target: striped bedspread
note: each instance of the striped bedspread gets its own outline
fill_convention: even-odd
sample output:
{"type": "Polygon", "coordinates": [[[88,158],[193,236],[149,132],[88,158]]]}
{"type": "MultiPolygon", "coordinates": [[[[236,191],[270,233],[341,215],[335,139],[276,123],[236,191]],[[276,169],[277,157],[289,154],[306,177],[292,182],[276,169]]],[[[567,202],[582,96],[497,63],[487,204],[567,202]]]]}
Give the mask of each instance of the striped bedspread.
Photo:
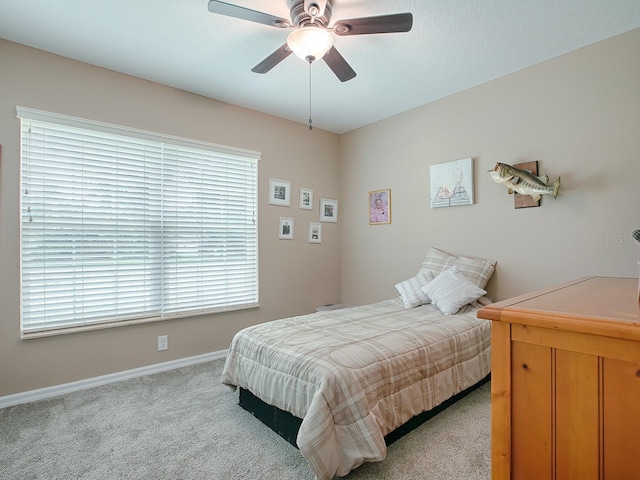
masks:
{"type": "Polygon", "coordinates": [[[484,378],[490,371],[491,344],[490,339],[491,323],[475,317],[479,304],[467,305],[456,315],[444,316],[432,304],[405,310],[399,297],[374,304],[283,319],[247,328],[238,333],[231,342],[222,377],[223,384],[247,389],[264,401],[303,419],[297,440],[301,452],[318,479],[326,480],[345,475],[362,463],[383,460],[387,454],[384,436],[416,415],[432,408],[484,378]]]}

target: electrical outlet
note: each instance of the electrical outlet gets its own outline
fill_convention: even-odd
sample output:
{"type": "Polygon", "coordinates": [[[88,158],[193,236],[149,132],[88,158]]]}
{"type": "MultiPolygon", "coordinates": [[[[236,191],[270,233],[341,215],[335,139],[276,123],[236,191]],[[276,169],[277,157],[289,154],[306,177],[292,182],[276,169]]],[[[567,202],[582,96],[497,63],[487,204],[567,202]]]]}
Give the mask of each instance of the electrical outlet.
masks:
{"type": "Polygon", "coordinates": [[[166,335],[161,335],[163,336],[158,336],[158,351],[163,351],[168,349],[168,336],[166,335]]]}

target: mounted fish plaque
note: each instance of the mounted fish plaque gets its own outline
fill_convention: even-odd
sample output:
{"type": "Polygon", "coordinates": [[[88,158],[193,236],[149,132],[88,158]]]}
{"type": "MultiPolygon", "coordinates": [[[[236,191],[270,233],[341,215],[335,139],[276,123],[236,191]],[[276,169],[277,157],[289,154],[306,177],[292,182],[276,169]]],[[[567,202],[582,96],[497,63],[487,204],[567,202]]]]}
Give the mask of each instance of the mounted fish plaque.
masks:
{"type": "Polygon", "coordinates": [[[494,182],[505,185],[508,189],[508,193],[512,194],[516,193],[531,198],[524,199],[520,198],[515,200],[515,208],[520,208],[534,206],[538,206],[542,195],[550,195],[556,198],[560,188],[560,177],[553,183],[549,185],[549,179],[547,175],[537,176],[537,161],[513,166],[497,162],[493,170],[488,170],[494,182]]]}
{"type": "MultiPolygon", "coordinates": [[[[535,200],[529,195],[524,195],[514,191],[513,198],[514,196],[514,206],[517,210],[519,208],[540,207],[540,199],[535,200]]],[[[534,176],[538,176],[538,161],[527,162],[518,164],[514,164],[513,167],[522,170],[526,171],[534,175],[534,176]]]]}

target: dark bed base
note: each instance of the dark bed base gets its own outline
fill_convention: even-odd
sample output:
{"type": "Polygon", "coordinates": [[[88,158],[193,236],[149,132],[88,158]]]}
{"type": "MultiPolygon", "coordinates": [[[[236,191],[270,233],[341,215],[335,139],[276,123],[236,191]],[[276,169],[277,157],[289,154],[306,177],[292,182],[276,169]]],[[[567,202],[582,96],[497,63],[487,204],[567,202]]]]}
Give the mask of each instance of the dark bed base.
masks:
{"type": "MultiPolygon", "coordinates": [[[[259,399],[248,390],[239,388],[239,405],[257,418],[298,449],[296,441],[298,433],[302,420],[290,413],[268,404],[259,399]]],[[[385,442],[388,446],[408,433],[490,380],[490,374],[476,384],[457,394],[430,410],[417,415],[385,436],[385,442]]]]}

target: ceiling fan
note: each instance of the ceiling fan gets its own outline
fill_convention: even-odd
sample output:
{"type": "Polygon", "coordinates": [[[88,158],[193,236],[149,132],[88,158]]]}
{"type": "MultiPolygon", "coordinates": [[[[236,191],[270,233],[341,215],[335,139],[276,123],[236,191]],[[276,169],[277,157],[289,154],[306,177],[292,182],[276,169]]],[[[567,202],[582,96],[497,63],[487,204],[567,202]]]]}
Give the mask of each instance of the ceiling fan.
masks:
{"type": "Polygon", "coordinates": [[[216,0],[210,0],[207,7],[210,12],[285,29],[290,28],[294,29],[287,39],[287,42],[253,68],[252,72],[265,74],[286,58],[293,52],[302,59],[310,63],[322,58],[340,81],[345,82],[355,77],[356,73],[333,45],[332,32],[339,36],[407,32],[412,29],[413,17],[411,13],[404,13],[339,20],[329,27],[332,11],[332,0],[290,0],[290,12],[291,20],[216,0]]]}

